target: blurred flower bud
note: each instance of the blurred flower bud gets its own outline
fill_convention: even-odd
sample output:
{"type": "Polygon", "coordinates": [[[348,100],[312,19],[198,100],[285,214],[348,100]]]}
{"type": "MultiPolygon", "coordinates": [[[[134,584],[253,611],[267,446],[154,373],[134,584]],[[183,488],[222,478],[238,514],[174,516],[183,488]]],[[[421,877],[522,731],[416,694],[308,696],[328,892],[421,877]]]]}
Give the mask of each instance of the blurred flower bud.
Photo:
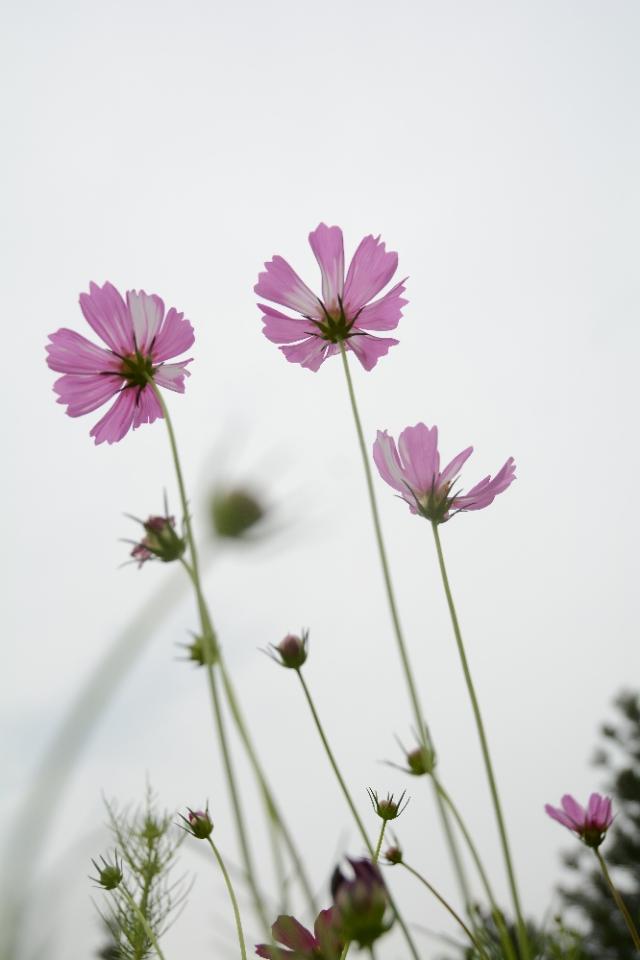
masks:
{"type": "Polygon", "coordinates": [[[348,879],[337,866],[331,879],[331,891],[337,913],[337,923],[341,934],[345,940],[355,941],[362,947],[370,946],[392,926],[393,918],[388,916],[390,906],[385,884],[379,869],[370,859],[348,859],[353,871],[353,879],[348,879]]]}
{"type": "Polygon", "coordinates": [[[117,856],[114,856],[114,863],[111,863],[101,856],[102,865],[98,864],[95,860],[91,860],[97,873],[97,877],[91,878],[97,883],[106,890],[112,890],[117,888],[123,880],[123,875],[121,866],[118,862],[117,856]]]}
{"type": "Polygon", "coordinates": [[[373,807],[378,816],[383,820],[387,821],[395,819],[405,810],[409,800],[403,804],[406,791],[403,791],[397,801],[392,794],[388,793],[385,798],[379,798],[377,792],[368,787],[368,793],[373,807]]]}
{"type": "Polygon", "coordinates": [[[406,754],[406,758],[408,767],[408,772],[416,776],[425,775],[430,775],[433,771],[435,767],[435,753],[427,747],[423,746],[414,749],[406,754]]]}
{"type": "Polygon", "coordinates": [[[301,637],[293,634],[286,635],[277,645],[270,645],[270,649],[266,651],[276,662],[285,667],[298,670],[306,661],[308,654],[308,642],[309,630],[301,630],[301,637]]]}
{"type": "Polygon", "coordinates": [[[231,539],[239,539],[244,537],[246,533],[263,519],[266,513],[266,509],[252,494],[241,488],[227,490],[219,490],[213,494],[210,504],[210,513],[213,529],[218,537],[231,539]]]}
{"type": "Polygon", "coordinates": [[[186,650],[186,655],[178,659],[181,659],[190,661],[202,667],[208,663],[212,664],[216,662],[217,658],[216,653],[214,648],[207,657],[208,648],[203,637],[197,635],[193,635],[193,641],[189,644],[178,644],[186,650]]]}
{"type": "Polygon", "coordinates": [[[195,811],[188,808],[187,818],[180,814],[182,820],[187,825],[183,828],[189,833],[198,839],[207,839],[213,831],[213,823],[210,817],[207,807],[204,811],[200,810],[195,811]]]}
{"type": "Polygon", "coordinates": [[[186,550],[186,540],[178,535],[175,529],[175,518],[171,516],[151,516],[145,521],[140,521],[146,533],[139,542],[135,544],[131,552],[132,558],[138,561],[139,566],[152,559],[159,559],[163,562],[171,562],[181,558],[186,550]]]}
{"type": "Polygon", "coordinates": [[[403,862],[403,857],[402,850],[397,845],[393,845],[387,849],[384,855],[387,862],[393,864],[399,864],[403,862]]]}

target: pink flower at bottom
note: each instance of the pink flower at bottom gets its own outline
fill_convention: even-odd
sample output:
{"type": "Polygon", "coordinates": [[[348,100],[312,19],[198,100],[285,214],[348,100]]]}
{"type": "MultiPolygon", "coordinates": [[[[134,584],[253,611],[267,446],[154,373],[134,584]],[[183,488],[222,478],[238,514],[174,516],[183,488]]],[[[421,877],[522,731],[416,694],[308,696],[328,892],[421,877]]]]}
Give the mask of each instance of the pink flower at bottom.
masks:
{"type": "Polygon", "coordinates": [[[313,293],[283,258],[278,255],[265,264],[265,271],[260,273],[254,290],[259,296],[295,311],[302,316],[291,317],[264,303],[258,303],[263,315],[264,335],[278,345],[288,360],[316,372],[329,356],[340,354],[340,345],[353,352],[366,370],[371,370],[398,340],[374,336],[368,331],[386,331],[395,329],[402,315],[402,308],[407,302],[402,296],[405,289],[403,280],[378,299],[372,300],[388,283],[396,271],[398,259],[396,252],[387,252],[379,237],[365,236],[353,255],[345,280],[343,237],[341,228],[321,223],[308,237],[322,275],[322,298],[313,293]]]}
{"type": "Polygon", "coordinates": [[[586,810],[572,795],[566,794],[561,799],[561,809],[546,803],[544,809],[549,816],[563,825],[573,832],[588,846],[596,849],[603,841],[607,832],[613,821],[611,798],[593,792],[589,798],[586,810]]]}
{"type": "Polygon", "coordinates": [[[313,934],[292,916],[280,915],[272,926],[273,940],[287,948],[286,950],[266,944],[255,945],[257,955],[268,960],[339,960],[345,942],[336,929],[336,908],[332,907],[320,912],[315,921],[313,934]]]}
{"type": "Polygon", "coordinates": [[[437,427],[428,428],[423,422],[402,431],[397,444],[387,431],[378,431],[376,440],[373,446],[373,457],[382,479],[397,491],[410,507],[411,512],[438,523],[445,522],[456,512],[482,509],[491,504],[497,495],[507,489],[515,477],[515,461],[510,457],[494,477],[487,476],[465,494],[452,491],[460,470],[473,451],[473,447],[468,447],[455,457],[441,471],[437,427]]]}
{"type": "Polygon", "coordinates": [[[162,417],[162,410],[149,382],[183,394],[189,359],[174,363],[165,362],[190,348],[194,341],[193,327],[181,314],[171,307],[167,312],[159,296],[128,290],[125,300],[110,282],[101,287],[91,282],[89,293],[80,294],[80,306],[87,322],[109,349],[98,346],[72,330],[63,327],[49,336],[47,363],[52,370],[64,374],[53,384],[59,403],[66,404],[68,416],[77,417],[94,411],[116,396],[115,402],[90,432],[96,443],[120,441],[129,430],[162,417]]]}

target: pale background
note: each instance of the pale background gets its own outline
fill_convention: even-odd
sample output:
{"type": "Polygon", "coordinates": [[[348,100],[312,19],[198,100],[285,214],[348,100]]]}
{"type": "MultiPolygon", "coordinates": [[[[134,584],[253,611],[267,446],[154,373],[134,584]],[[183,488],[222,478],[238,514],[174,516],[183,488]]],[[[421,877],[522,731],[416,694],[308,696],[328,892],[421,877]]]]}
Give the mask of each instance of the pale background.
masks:
{"type": "MultiPolygon", "coordinates": [[[[43,350],[47,333],[64,324],[89,334],[76,302],[90,280],[156,292],[191,318],[197,337],[186,396],[171,401],[201,536],[206,537],[205,492],[220,477],[243,478],[278,504],[285,530],[259,549],[228,552],[206,577],[214,615],[257,742],[320,890],[340,852],[361,847],[317,743],[293,676],[272,665],[257,649],[306,624],[313,635],[307,677],[368,823],[364,788],[409,789],[413,799],[397,830],[412,861],[457,901],[427,787],[379,764],[399,757],[393,734],[410,741],[411,716],[392,640],[340,364],[333,359],[316,375],[289,364],[262,335],[252,287],[263,261],[280,252],[317,288],[317,270],[305,237],[322,220],[343,226],[348,257],[364,233],[379,233],[399,256],[410,299],[395,347],[370,375],[354,369],[367,435],[422,420],[439,425],[445,458],[472,442],[477,451],[463,472],[467,487],[514,455],[519,479],[489,510],[457,518],[441,532],[502,788],[526,910],[542,917],[562,875],[558,854],[573,842],[541,809],[568,789],[583,799],[600,781],[589,765],[597,727],[620,687],[638,686],[637,440],[640,7],[634,2],[297,2],[23,2],[4,5],[1,45],[3,116],[4,511],[1,830],[8,835],[33,771],[79,685],[143,603],[173,578],[171,569],[121,567],[133,527],[123,515],[158,512],[164,487],[177,503],[163,424],[143,427],[116,446],[95,448],[87,434],[98,414],[72,422],[55,403],[43,350]]],[[[45,939],[48,960],[89,958],[101,940],[90,896],[88,859],[107,849],[101,792],[125,802],[141,799],[147,775],[170,810],[210,800],[220,847],[236,858],[233,826],[212,742],[204,677],[174,658],[196,619],[187,597],[175,607],[113,702],[81,759],[37,869],[41,881],[30,926],[33,940],[45,939]]],[[[427,526],[377,484],[404,624],[446,781],[468,818],[501,892],[506,890],[482,772],[427,526]]],[[[166,941],[167,957],[234,955],[231,917],[216,868],[184,849],[184,868],[198,874],[191,904],[166,941]]],[[[440,909],[398,872],[390,875],[411,919],[452,932],[440,909]]],[[[245,796],[267,888],[273,886],[259,807],[244,768],[245,796]]],[[[391,940],[383,956],[404,956],[404,946],[391,940]]],[[[428,957],[437,944],[418,935],[428,957]]]]}

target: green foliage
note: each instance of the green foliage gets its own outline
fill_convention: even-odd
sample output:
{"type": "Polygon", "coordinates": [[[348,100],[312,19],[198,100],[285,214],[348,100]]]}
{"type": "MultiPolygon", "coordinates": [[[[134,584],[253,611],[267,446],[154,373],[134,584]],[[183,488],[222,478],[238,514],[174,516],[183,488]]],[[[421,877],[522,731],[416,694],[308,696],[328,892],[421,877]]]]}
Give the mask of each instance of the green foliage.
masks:
{"type": "MultiPolygon", "coordinates": [[[[602,853],[611,869],[618,887],[633,918],[638,922],[640,915],[640,695],[626,692],[615,700],[616,720],[601,727],[602,744],[596,751],[594,762],[606,774],[602,785],[605,793],[612,797],[616,817],[602,848],[602,853]]],[[[562,890],[563,901],[573,909],[585,928],[585,956],[591,960],[631,960],[637,955],[621,914],[615,907],[591,851],[579,846],[564,860],[576,877],[576,884],[562,890]]]]}
{"type": "Polygon", "coordinates": [[[152,792],[148,789],[144,806],[132,814],[128,811],[118,812],[113,804],[107,804],[109,823],[114,839],[114,860],[121,865],[123,878],[120,884],[109,891],[108,907],[99,910],[109,932],[109,942],[99,951],[99,956],[113,960],[144,960],[155,951],[140,915],[144,918],[157,940],[167,931],[172,913],[183,903],[186,892],[183,878],[172,881],[171,875],[176,853],[183,836],[174,826],[170,815],[156,813],[152,792]],[[135,901],[138,909],[134,909],[131,900],[135,901]]]}

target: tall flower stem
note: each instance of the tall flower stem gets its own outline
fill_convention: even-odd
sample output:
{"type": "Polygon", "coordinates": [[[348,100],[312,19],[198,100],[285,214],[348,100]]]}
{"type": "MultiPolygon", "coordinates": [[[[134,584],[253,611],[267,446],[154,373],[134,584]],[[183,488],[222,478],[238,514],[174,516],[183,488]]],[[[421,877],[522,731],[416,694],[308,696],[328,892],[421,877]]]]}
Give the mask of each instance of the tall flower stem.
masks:
{"type": "Polygon", "coordinates": [[[620,894],[613,882],[605,861],[598,848],[594,848],[594,853],[598,861],[607,885],[616,904],[622,915],[637,951],[640,952],[640,936],[629,911],[620,894]]]}
{"type": "Polygon", "coordinates": [[[512,900],[517,922],[518,941],[523,960],[530,958],[530,949],[519,897],[505,824],[487,738],[476,693],[468,663],[446,569],[437,523],[432,521],[432,528],[440,571],[460,659],[475,720],[498,828],[512,900]]]}
{"type": "Polygon", "coordinates": [[[470,854],[473,860],[492,911],[492,915],[497,927],[502,947],[504,951],[506,960],[517,960],[517,956],[501,910],[498,905],[486,871],[483,865],[476,846],[470,833],[457,807],[448,793],[439,781],[437,789],[450,810],[466,843],[470,854]]]}
{"type": "Polygon", "coordinates": [[[430,892],[445,908],[461,928],[482,957],[488,960],[487,953],[466,924],[457,912],[449,903],[436,889],[430,882],[415,869],[403,861],[400,861],[401,865],[427,888],[430,892]]]}
{"type": "Polygon", "coordinates": [[[238,903],[229,874],[220,853],[212,840],[208,837],[208,841],[220,867],[232,905],[238,939],[242,960],[246,960],[247,956],[244,936],[238,903]]]}
{"type": "MultiPolygon", "coordinates": [[[[295,669],[299,679],[318,733],[322,742],[325,752],[366,847],[372,860],[377,860],[376,853],[344,779],[341,773],[334,755],[327,738],[309,690],[300,669],[295,669]]],[[[406,941],[414,960],[420,960],[417,950],[410,933],[389,891],[387,891],[389,903],[402,930],[406,941]]],[[[349,941],[344,946],[341,960],[343,960],[349,948],[349,941]]]]}
{"type": "Polygon", "coordinates": [[[122,883],[120,888],[127,902],[136,915],[142,926],[149,941],[153,946],[160,960],[166,960],[156,938],[155,934],[143,912],[132,896],[122,883]]]}
{"type": "Polygon", "coordinates": [[[225,726],[214,667],[218,654],[218,642],[206,601],[203,593],[199,570],[198,555],[192,528],[190,512],[173,425],[162,394],[151,378],[150,384],[161,408],[166,424],[177,481],[190,557],[190,564],[183,560],[183,564],[189,575],[193,585],[198,609],[205,655],[207,676],[215,721],[239,843],[247,878],[255,908],[265,929],[269,929],[264,904],[255,876],[255,870],[250,848],[225,726]]]}
{"type": "MultiPolygon", "coordinates": [[[[364,470],[369,501],[377,546],[394,633],[414,714],[418,735],[424,748],[432,752],[433,748],[424,719],[412,671],[401,625],[384,541],[369,459],[344,343],[340,343],[340,350],[347,387],[364,470]]],[[[449,820],[446,808],[438,791],[434,786],[435,799],[448,847],[465,905],[470,910],[471,898],[463,864],[449,820]]]]}

